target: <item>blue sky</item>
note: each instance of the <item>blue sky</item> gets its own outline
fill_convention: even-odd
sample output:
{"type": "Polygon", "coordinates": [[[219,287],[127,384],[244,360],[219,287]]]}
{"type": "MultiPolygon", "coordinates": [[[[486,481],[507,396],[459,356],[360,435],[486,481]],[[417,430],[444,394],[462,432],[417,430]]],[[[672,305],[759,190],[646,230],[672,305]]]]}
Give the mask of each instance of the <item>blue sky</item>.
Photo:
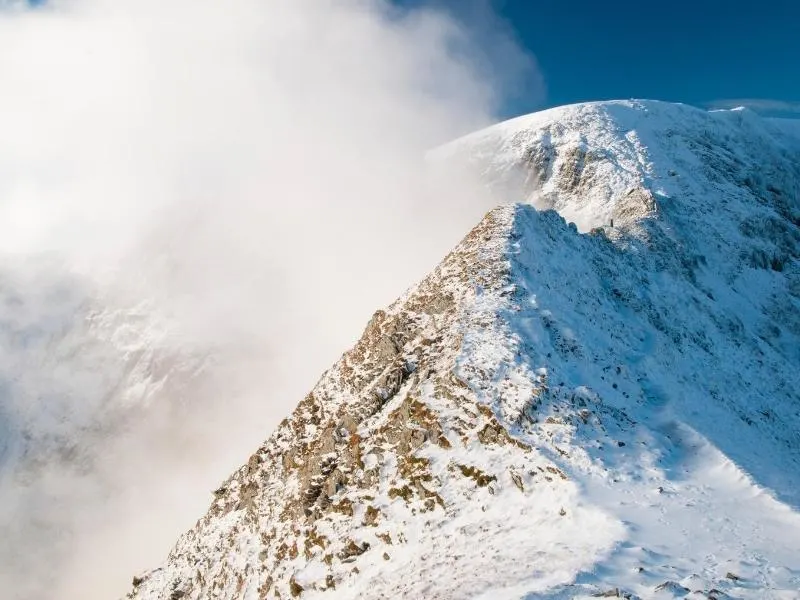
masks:
{"type": "MultiPolygon", "coordinates": [[[[763,112],[800,117],[800,0],[764,0],[757,2],[734,0],[674,0],[670,3],[627,0],[496,0],[491,3],[495,11],[537,61],[546,87],[543,99],[534,93],[524,94],[504,108],[508,114],[523,113],[537,108],[587,100],[635,97],[679,101],[702,106],[733,104],[749,104],[763,112]]],[[[472,12],[484,0],[395,0],[403,4],[437,4],[457,15],[472,12]]]]}
{"type": "MultiPolygon", "coordinates": [[[[487,34],[486,20],[508,32],[537,62],[540,77],[521,83],[514,98],[501,107],[505,117],[551,106],[590,100],[622,98],[648,98],[682,102],[707,107],[727,107],[746,105],[767,115],[800,117],[800,0],[674,0],[670,3],[624,0],[388,0],[402,6],[436,6],[467,22],[477,32],[476,41],[491,56],[498,37],[487,34]]],[[[46,0],[27,0],[30,5],[44,4],[46,0]]]]}

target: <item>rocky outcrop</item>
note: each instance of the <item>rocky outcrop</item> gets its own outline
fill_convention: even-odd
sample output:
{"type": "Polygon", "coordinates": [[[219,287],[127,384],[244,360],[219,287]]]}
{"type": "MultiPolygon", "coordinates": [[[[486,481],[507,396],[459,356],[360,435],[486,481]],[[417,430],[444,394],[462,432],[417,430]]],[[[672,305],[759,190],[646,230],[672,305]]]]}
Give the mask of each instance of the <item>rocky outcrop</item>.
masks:
{"type": "Polygon", "coordinates": [[[376,311],[357,344],[334,365],[263,446],[217,490],[208,514],[181,540],[171,554],[169,567],[138,576],[129,598],[163,598],[166,590],[187,599],[243,597],[245,590],[257,590],[258,597],[295,597],[317,590],[334,589],[356,573],[367,555],[388,555],[425,521],[445,519],[456,507],[444,499],[458,489],[486,488],[490,491],[511,481],[521,491],[533,484],[520,466],[517,472],[494,473],[466,462],[463,452],[473,444],[506,448],[523,465],[528,446],[511,438],[491,409],[482,404],[454,367],[461,348],[461,332],[477,297],[506,295],[508,265],[505,254],[514,208],[508,207],[492,211],[427,279],[386,310],[376,311]],[[397,526],[399,512],[404,516],[406,527],[397,526]]]}

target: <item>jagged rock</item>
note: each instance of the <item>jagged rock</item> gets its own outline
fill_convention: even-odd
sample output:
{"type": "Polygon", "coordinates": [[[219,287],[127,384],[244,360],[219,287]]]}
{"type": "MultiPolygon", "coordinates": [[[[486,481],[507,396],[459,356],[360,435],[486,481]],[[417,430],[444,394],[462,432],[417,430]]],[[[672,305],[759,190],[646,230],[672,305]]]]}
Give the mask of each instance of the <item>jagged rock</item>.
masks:
{"type": "Polygon", "coordinates": [[[667,581],[655,587],[655,591],[659,592],[662,591],[671,593],[677,595],[684,595],[689,594],[690,590],[676,582],[672,581],[667,581]]]}
{"type": "Polygon", "coordinates": [[[643,219],[651,216],[657,211],[657,205],[652,193],[648,190],[643,188],[635,188],[627,192],[615,204],[612,214],[612,220],[615,227],[623,227],[638,223],[643,219]]]}

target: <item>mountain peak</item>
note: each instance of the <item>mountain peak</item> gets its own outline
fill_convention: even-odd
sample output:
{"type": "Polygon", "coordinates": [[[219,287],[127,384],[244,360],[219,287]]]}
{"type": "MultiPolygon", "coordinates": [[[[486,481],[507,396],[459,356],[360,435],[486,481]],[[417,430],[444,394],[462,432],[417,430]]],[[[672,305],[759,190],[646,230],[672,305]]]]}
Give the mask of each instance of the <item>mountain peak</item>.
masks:
{"type": "MultiPolygon", "coordinates": [[[[716,200],[719,185],[750,186],[757,195],[767,195],[764,179],[775,179],[774,186],[786,190],[796,183],[798,175],[796,160],[800,141],[791,121],[761,118],[750,110],[707,111],[687,105],[648,100],[619,100],[568,105],[518,117],[461,138],[430,153],[435,159],[457,161],[470,170],[479,172],[490,187],[510,200],[530,203],[542,209],[553,208],[583,231],[648,217],[661,200],[716,200]],[[630,194],[649,196],[632,214],[628,205],[630,194]],[[765,164],[770,172],[762,172],[765,164]]],[[[685,212],[707,208],[686,205],[685,212]]]]}

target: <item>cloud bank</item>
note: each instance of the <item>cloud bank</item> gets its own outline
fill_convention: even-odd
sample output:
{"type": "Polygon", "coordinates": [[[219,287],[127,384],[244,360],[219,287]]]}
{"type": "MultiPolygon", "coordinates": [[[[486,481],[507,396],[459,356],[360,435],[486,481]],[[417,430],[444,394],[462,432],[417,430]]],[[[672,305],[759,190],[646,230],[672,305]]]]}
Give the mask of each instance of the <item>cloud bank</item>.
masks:
{"type": "Polygon", "coordinates": [[[718,100],[710,103],[708,107],[712,109],[731,109],[741,107],[745,107],[767,115],[778,116],[795,116],[800,115],[800,102],[795,102],[771,99],[745,98],[740,99],[730,99],[718,100]]]}
{"type": "Polygon", "coordinates": [[[121,596],[133,573],[161,561],[173,540],[207,508],[211,490],[256,447],[357,335],[374,309],[391,301],[429,268],[497,201],[472,182],[429,167],[422,159],[425,149],[493,121],[511,85],[539,86],[534,65],[499,26],[477,31],[439,10],[401,9],[380,0],[137,0],[65,0],[27,9],[18,3],[0,3],[0,132],[0,441],[0,524],[8,534],[0,543],[0,584],[4,597],[23,600],[49,598],[90,600],[121,596]],[[494,40],[491,53],[476,45],[475,39],[494,40]]]}

